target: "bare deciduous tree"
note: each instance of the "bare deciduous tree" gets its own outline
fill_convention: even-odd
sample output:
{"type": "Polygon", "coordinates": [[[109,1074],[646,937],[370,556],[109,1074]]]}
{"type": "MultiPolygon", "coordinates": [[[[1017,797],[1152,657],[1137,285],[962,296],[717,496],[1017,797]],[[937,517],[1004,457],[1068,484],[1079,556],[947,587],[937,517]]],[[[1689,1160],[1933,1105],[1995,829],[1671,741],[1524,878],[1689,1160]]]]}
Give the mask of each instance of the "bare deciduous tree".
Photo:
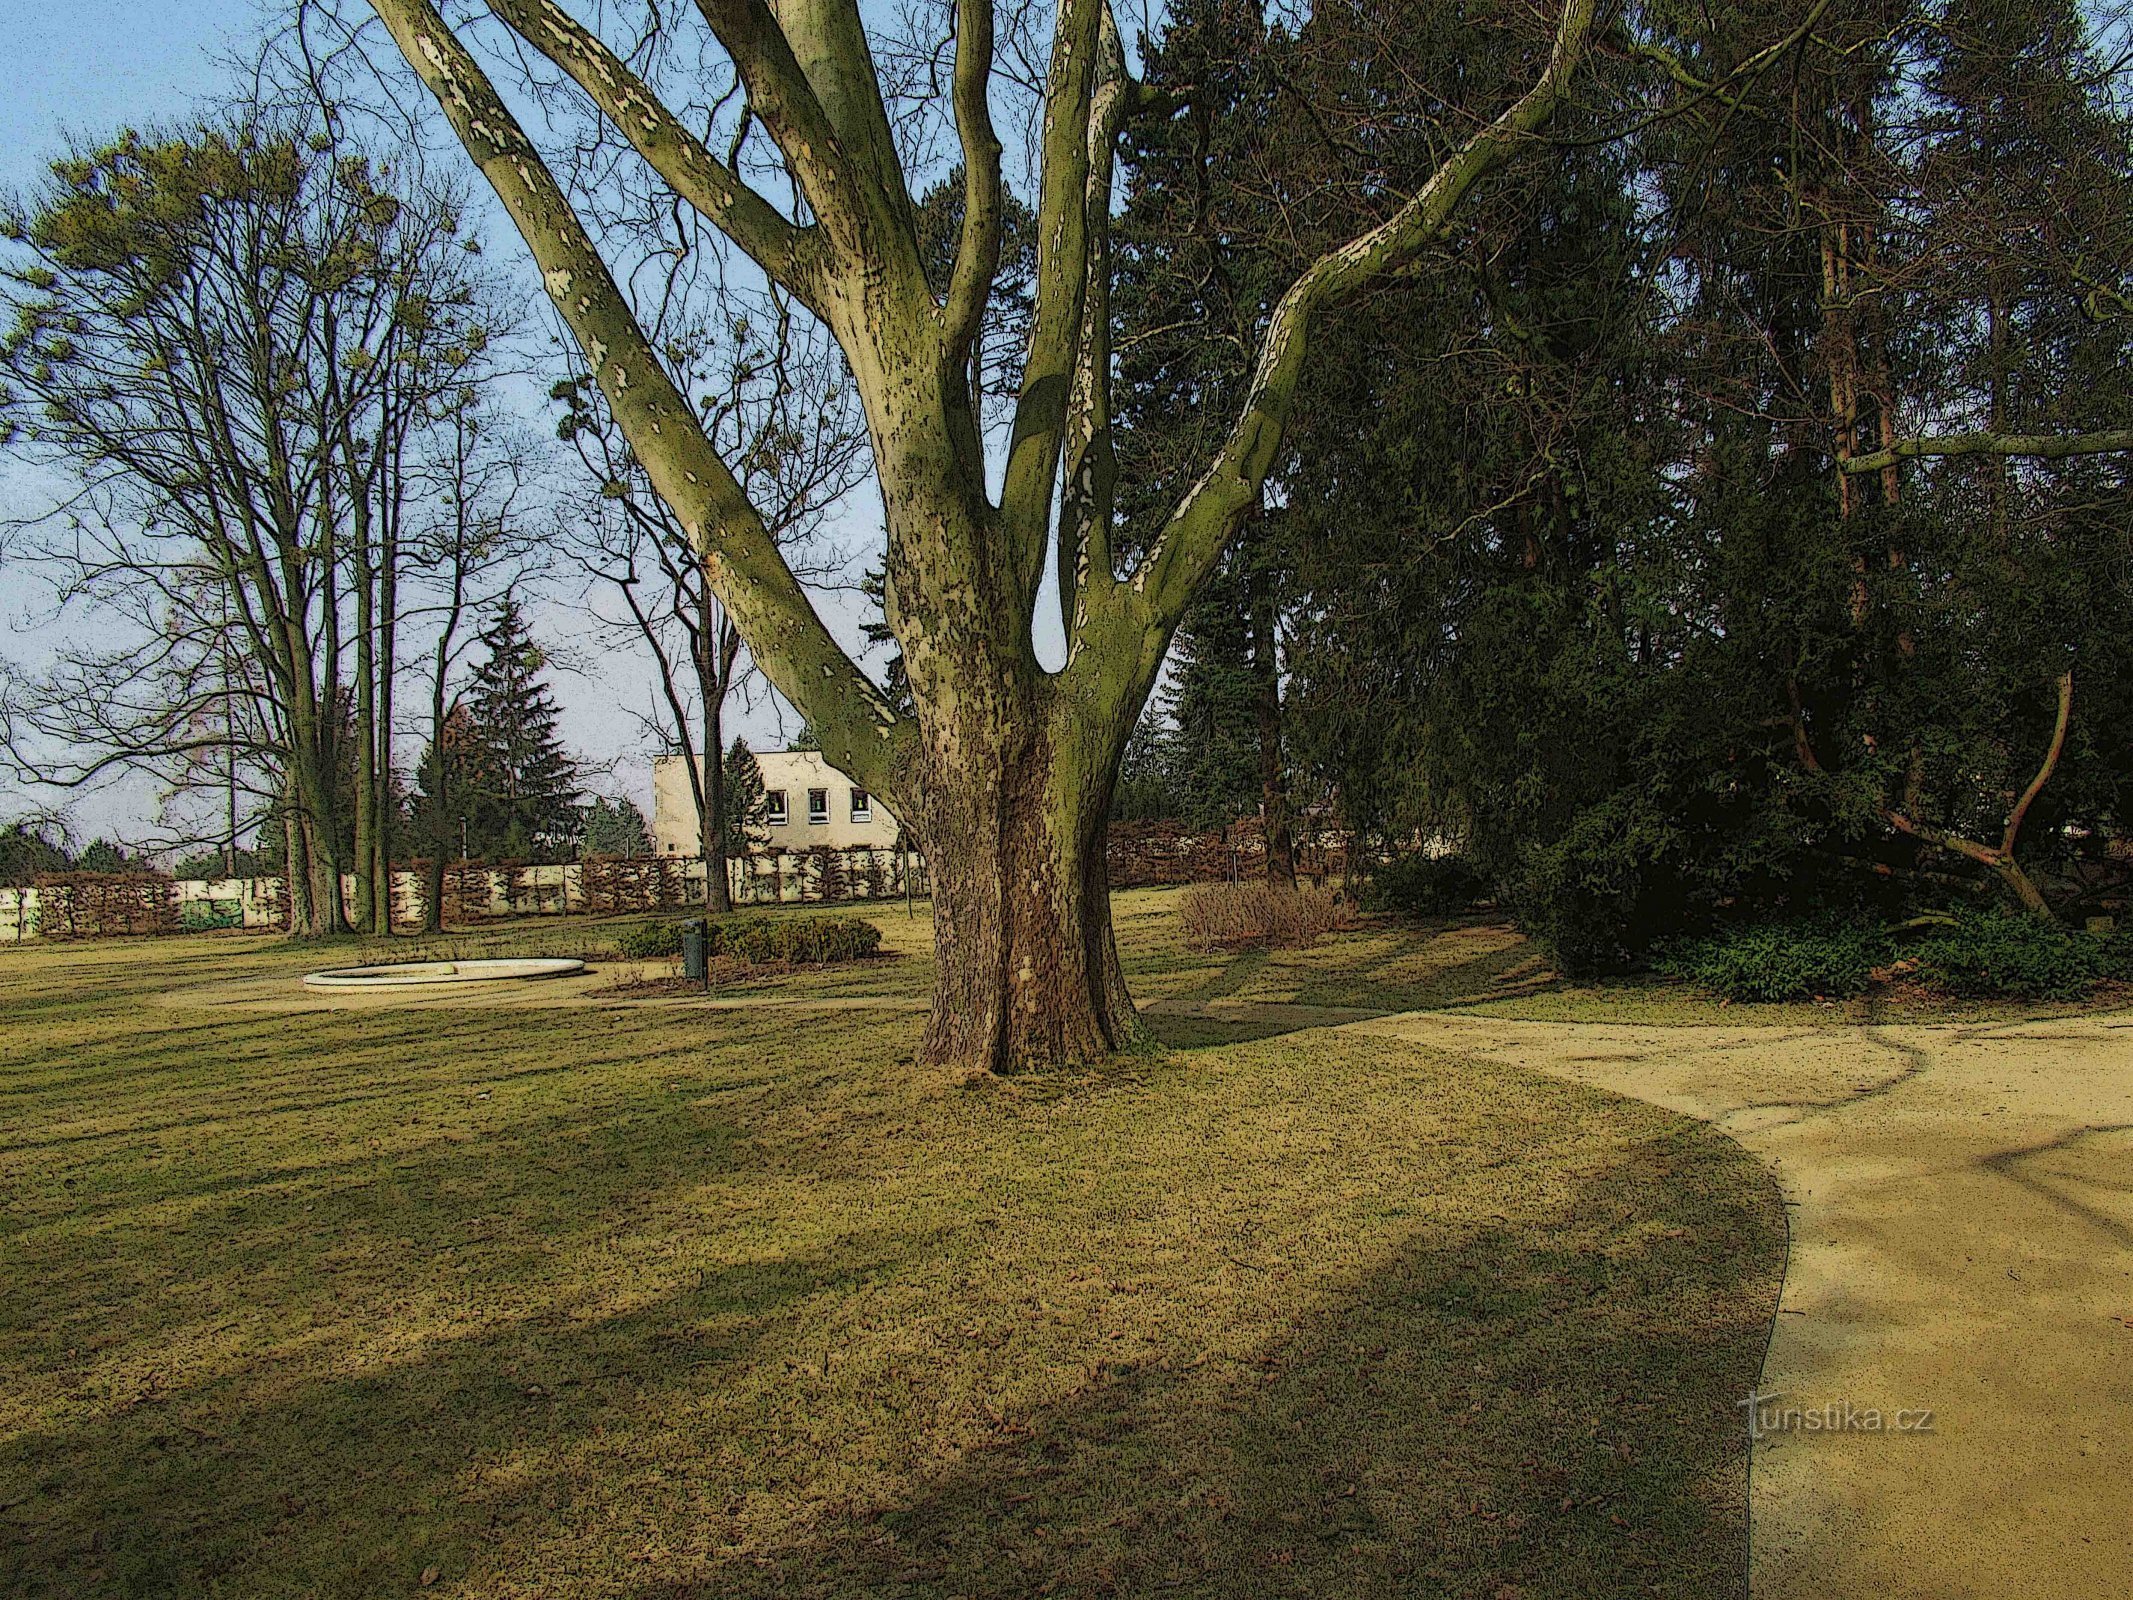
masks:
{"type": "MultiPolygon", "coordinates": [[[[517,56],[548,62],[648,164],[673,204],[694,208],[836,338],[865,408],[886,523],[886,611],[908,671],[916,714],[901,716],[821,622],[730,463],[705,431],[566,190],[475,53],[477,29],[450,23],[428,0],[371,0],[374,9],[505,206],[654,488],[704,556],[712,584],[764,673],[820,733],[826,756],[915,822],[933,862],[938,986],[923,1048],[928,1060],[979,1071],[1093,1057],[1130,1040],[1138,1028],[1112,939],[1102,839],[1118,762],[1180,615],[1260,496],[1304,366],[1313,316],[1404,266],[1446,235],[1464,198],[1544,127],[1566,98],[1593,24],[1596,0],[1565,0],[1527,88],[1450,150],[1434,174],[1385,220],[1309,264],[1273,309],[1239,415],[1159,534],[1127,563],[1113,547],[1108,240],[1115,145],[1127,117],[1160,112],[1129,74],[1122,40],[1106,0],[1060,0],[1053,21],[1033,146],[1036,257],[1030,325],[999,490],[992,492],[969,354],[992,298],[1008,197],[992,110],[997,16],[988,0],[957,5],[946,94],[960,154],[965,203],[945,293],[929,285],[904,156],[858,6],[849,0],[698,0],[697,11],[743,88],[747,125],[769,136],[792,192],[783,206],[664,102],[638,64],[557,3],[489,0],[517,56]],[[1034,610],[1048,569],[1057,572],[1066,661],[1048,672],[1034,650],[1034,610]]],[[[683,25],[661,11],[649,31],[675,42],[683,25]]]]}
{"type": "MultiPolygon", "coordinates": [[[[724,786],[721,780],[724,708],[748,668],[742,635],[711,580],[711,564],[656,492],[588,374],[558,384],[554,393],[568,408],[560,431],[574,443],[594,491],[576,543],[577,560],[604,590],[620,598],[627,614],[618,631],[647,647],[654,661],[659,714],[652,720],[658,746],[682,760],[697,813],[709,909],[730,911],[724,786]]],[[[752,297],[718,281],[685,299],[684,325],[662,339],[678,385],[695,396],[702,425],[763,517],[764,527],[798,577],[827,577],[840,563],[818,540],[825,514],[865,480],[866,433],[841,355],[817,326],[803,324],[778,290],[752,297]]]]}

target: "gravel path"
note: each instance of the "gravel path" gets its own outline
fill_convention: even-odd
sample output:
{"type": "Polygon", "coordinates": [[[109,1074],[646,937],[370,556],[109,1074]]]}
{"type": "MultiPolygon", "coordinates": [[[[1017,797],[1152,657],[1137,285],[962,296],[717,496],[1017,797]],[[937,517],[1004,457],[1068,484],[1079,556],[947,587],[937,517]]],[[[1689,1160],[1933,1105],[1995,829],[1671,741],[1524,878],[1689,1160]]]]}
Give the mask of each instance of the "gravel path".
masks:
{"type": "Polygon", "coordinates": [[[1790,1263],[1762,1382],[1764,1429],[1753,1450],[1750,1587],[1756,1600],[2097,1599],[2133,1595],[2133,1019],[2089,1018],[1999,1025],[1805,1029],[1573,1025],[1413,1013],[1350,1025],[1603,1086],[1714,1122],[1771,1165],[1785,1188],[1793,1228],[1790,1263]]]}

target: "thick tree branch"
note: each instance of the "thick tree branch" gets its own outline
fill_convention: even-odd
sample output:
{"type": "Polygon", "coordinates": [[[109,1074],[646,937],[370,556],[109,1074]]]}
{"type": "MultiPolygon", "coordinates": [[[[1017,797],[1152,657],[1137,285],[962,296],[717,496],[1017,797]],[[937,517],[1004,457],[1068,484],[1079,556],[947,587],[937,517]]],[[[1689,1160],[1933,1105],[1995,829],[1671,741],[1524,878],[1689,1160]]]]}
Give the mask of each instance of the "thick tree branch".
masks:
{"type": "Polygon", "coordinates": [[[1041,571],[1064,422],[1083,332],[1084,300],[1090,263],[1087,245],[1087,188],[1096,126],[1093,106],[1106,52],[1120,48],[1105,0],[1060,0],[1045,95],[1035,297],[1023,376],[1017,401],[1002,492],[1002,514],[1016,566],[1033,581],[1041,571]]]}
{"type": "Polygon", "coordinates": [[[993,0],[957,0],[952,99],[963,158],[964,214],[943,315],[947,362],[964,366],[980,329],[999,265],[1004,219],[1001,170],[1002,147],[990,114],[989,87],[995,46],[993,0]]]}
{"type": "Polygon", "coordinates": [[[696,0],[697,7],[734,63],[748,94],[749,107],[784,155],[835,252],[828,268],[849,292],[844,316],[830,318],[858,368],[865,365],[854,342],[884,318],[907,324],[934,309],[918,252],[913,209],[904,185],[863,29],[849,0],[792,0],[775,11],[765,0],[696,0]]]}
{"type": "Polygon", "coordinates": [[[1905,808],[1883,807],[1883,816],[1898,831],[1972,860],[1994,872],[2029,912],[2047,919],[2053,918],[2052,908],[2016,860],[2016,847],[2020,830],[2030,808],[2055,771],[2063,752],[2069,724],[2074,681],[2071,667],[2057,679],[2057,701],[2053,733],[2038,770],[2008,814],[1999,846],[1995,847],[1916,821],[1905,808]]]}
{"type": "Polygon", "coordinates": [[[1904,458],[1973,456],[2009,457],[2018,456],[2045,459],[2058,459],[2085,455],[2133,451],[2133,428],[2058,435],[2019,435],[1981,431],[1947,436],[1924,436],[1901,440],[1886,448],[1840,462],[1840,472],[1854,474],[1881,471],[1904,458]]]}
{"type": "Polygon", "coordinates": [[[2057,679],[2057,696],[2054,729],[2045,755],[2037,772],[2008,815],[2000,849],[2002,858],[2012,859],[2019,831],[2031,806],[2054,772],[2063,752],[2069,725],[2074,682],[2074,671],[2070,668],[2057,679]]]}
{"type": "Polygon", "coordinates": [[[1072,651],[1087,620],[1090,585],[1108,587],[1115,583],[1111,537],[1117,467],[1111,408],[1112,337],[1110,291],[1111,208],[1115,145],[1131,100],[1121,52],[1108,10],[1103,23],[1104,58],[1091,109],[1083,223],[1088,267],[1080,334],[1065,424],[1056,578],[1064,631],[1072,651]]]}
{"type": "Polygon", "coordinates": [[[869,45],[855,0],[769,0],[779,28],[847,157],[861,166],[883,195],[907,202],[908,192],[869,45]]]}
{"type": "Polygon", "coordinates": [[[704,555],[715,589],[748,640],[765,675],[820,731],[828,758],[895,803],[907,802],[910,728],[826,630],[732,472],[701,431],[690,404],[672,382],[550,172],[477,63],[426,0],[371,0],[400,49],[438,101],[470,156],[491,184],[540,267],[547,291],[584,352],[619,425],[630,439],[656,490],[704,555]]]}
{"type": "Polygon", "coordinates": [[[1565,0],[1551,51],[1541,77],[1516,102],[1449,156],[1425,185],[1387,221],[1321,257],[1306,269],[1276,305],[1239,418],[1215,460],[1179,506],[1122,590],[1143,597],[1148,619],[1171,627],[1226,546],[1241,518],[1256,506],[1282,436],[1304,365],[1311,318],[1383,278],[1404,268],[1446,231],[1463,199],[1552,117],[1563,102],[1590,35],[1597,0],[1565,0]]]}

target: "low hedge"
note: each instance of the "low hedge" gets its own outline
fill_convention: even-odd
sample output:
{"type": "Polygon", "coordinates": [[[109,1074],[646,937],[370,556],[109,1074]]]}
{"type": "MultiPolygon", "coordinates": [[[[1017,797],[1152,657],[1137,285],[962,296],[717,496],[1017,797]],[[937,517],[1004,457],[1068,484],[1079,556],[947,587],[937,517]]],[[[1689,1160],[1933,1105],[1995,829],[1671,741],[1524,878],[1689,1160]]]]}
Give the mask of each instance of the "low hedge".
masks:
{"type": "Polygon", "coordinates": [[[1857,996],[1873,983],[1876,969],[1890,966],[1941,993],[1958,998],[2072,1000],[2085,997],[2107,978],[2133,982],[2133,935],[2121,931],[2101,937],[2021,914],[1973,914],[1931,925],[1898,947],[1876,929],[1845,925],[1792,923],[1750,926],[1676,944],[1656,956],[1654,966],[1732,1000],[1770,1002],[1857,996]]]}
{"type": "Polygon", "coordinates": [[[1967,917],[1926,934],[1907,952],[1916,962],[1919,976],[1938,989],[1960,997],[2068,1000],[2082,998],[2120,967],[2122,944],[2029,916],[1996,914],[1967,917]]]}
{"type": "Polygon", "coordinates": [[[1868,988],[1874,968],[1890,959],[1887,940],[1876,930],[1850,925],[1789,923],[1744,927],[1711,937],[1681,942],[1662,952],[1653,963],[1659,970],[1684,978],[1731,1000],[1768,1003],[1857,996],[1868,988]]]}
{"type": "Polygon", "coordinates": [[[680,953],[682,925],[679,921],[647,921],[639,926],[621,931],[616,940],[618,951],[625,959],[646,960],[678,957],[680,953]]]}
{"type": "MultiPolygon", "coordinates": [[[[819,964],[860,959],[878,954],[881,938],[880,929],[870,920],[847,917],[773,917],[741,916],[709,921],[709,955],[758,964],[819,964]]],[[[648,921],[617,936],[617,948],[624,958],[638,960],[678,958],[685,921],[648,921]]]]}
{"type": "Polygon", "coordinates": [[[822,964],[862,959],[879,953],[881,930],[872,922],[861,918],[826,917],[744,918],[712,924],[713,937],[710,953],[754,963],[822,964]]]}

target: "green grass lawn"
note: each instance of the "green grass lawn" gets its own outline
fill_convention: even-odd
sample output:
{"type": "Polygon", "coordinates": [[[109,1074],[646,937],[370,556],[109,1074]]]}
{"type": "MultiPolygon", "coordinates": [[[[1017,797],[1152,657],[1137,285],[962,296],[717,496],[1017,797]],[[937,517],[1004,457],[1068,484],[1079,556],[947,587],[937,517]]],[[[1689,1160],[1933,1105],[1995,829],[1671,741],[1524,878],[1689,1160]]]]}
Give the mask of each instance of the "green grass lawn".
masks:
{"type": "MultiPolygon", "coordinates": [[[[807,1000],[922,997],[930,975],[924,917],[881,916],[894,960],[784,980],[760,1010],[623,1002],[289,1010],[251,1002],[322,959],[252,935],[0,951],[0,1593],[27,1596],[727,1595],[1710,1596],[1739,1591],[1745,1456],[1736,1402],[1754,1382],[1780,1271],[1783,1223],[1771,1181],[1730,1141],[1662,1112],[1512,1070],[1334,1032],[1195,1020],[1195,993],[1336,1007],[1489,1002],[1526,956],[1486,928],[1347,935],[1300,955],[1210,958],[1176,948],[1171,896],[1120,897],[1127,960],[1170,1045],[1096,1071],[951,1090],[911,1063],[920,1016],[890,1007],[808,1011],[807,1000]]],[[[613,929],[557,924],[458,937],[459,950],[603,951],[613,929]]]]}

